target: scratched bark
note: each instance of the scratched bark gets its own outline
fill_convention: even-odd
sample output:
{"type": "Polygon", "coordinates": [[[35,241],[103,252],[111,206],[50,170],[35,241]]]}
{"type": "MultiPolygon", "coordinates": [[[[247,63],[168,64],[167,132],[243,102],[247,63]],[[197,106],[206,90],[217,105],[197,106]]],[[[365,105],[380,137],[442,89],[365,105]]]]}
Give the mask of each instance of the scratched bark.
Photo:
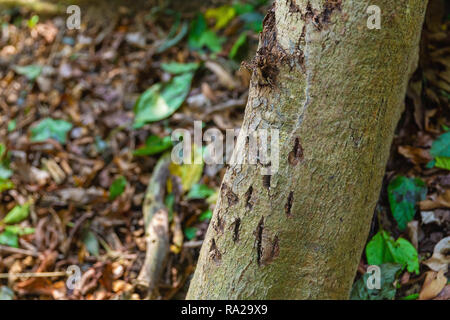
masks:
{"type": "MultiPolygon", "coordinates": [[[[402,112],[407,82],[417,63],[420,34],[427,2],[423,0],[278,0],[266,17],[257,55],[252,63],[254,71],[243,125],[243,129],[275,128],[280,130],[280,168],[271,176],[261,176],[260,165],[232,165],[224,177],[218,202],[201,251],[197,267],[187,295],[187,299],[335,299],[348,298],[355,272],[368,234],[370,222],[378,196],[395,128],[402,112]],[[382,30],[368,30],[366,8],[375,3],[381,8],[382,30]]],[[[245,146],[245,136],[238,137],[238,146],[245,146]]]]}

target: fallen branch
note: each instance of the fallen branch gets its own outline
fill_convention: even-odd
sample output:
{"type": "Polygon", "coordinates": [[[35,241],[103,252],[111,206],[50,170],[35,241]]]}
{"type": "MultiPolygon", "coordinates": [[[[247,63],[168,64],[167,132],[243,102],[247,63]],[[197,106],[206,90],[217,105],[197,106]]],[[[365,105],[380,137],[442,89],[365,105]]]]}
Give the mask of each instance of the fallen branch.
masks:
{"type": "Polygon", "coordinates": [[[169,250],[169,226],[168,211],[164,203],[164,198],[167,180],[169,173],[168,167],[170,162],[170,154],[165,154],[157,163],[147,189],[144,200],[143,207],[143,214],[146,233],[146,255],[144,264],[136,281],[136,284],[139,288],[148,292],[148,298],[152,299],[155,293],[156,287],[162,273],[169,250]]]}

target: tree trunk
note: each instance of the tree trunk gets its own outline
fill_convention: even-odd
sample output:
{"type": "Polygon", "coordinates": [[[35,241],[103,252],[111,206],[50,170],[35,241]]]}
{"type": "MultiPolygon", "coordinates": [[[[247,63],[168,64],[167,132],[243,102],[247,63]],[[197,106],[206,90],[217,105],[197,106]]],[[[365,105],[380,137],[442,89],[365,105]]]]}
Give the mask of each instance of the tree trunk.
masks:
{"type": "Polygon", "coordinates": [[[253,64],[254,69],[242,132],[238,137],[237,148],[246,146],[245,129],[275,128],[280,130],[280,169],[271,176],[261,176],[260,165],[231,165],[225,176],[217,205],[202,248],[196,270],[187,295],[187,299],[341,299],[348,298],[357,267],[368,233],[371,219],[378,196],[395,128],[403,109],[405,93],[409,77],[416,67],[420,34],[427,2],[423,0],[278,0],[266,16],[257,54],[253,64]],[[367,7],[376,3],[381,9],[381,29],[368,29],[367,7]]]}

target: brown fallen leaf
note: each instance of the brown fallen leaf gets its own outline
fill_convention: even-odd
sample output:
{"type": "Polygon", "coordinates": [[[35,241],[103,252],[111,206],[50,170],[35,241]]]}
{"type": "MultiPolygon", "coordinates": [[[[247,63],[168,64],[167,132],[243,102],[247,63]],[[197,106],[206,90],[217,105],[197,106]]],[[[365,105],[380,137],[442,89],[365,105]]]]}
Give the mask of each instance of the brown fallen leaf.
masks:
{"type": "Polygon", "coordinates": [[[431,210],[439,208],[450,208],[450,189],[447,189],[444,194],[437,196],[434,200],[430,199],[424,200],[419,203],[421,211],[422,210],[431,210]]]}
{"type": "Polygon", "coordinates": [[[444,271],[442,270],[438,272],[430,271],[426,272],[426,277],[419,296],[419,300],[429,300],[435,298],[444,288],[447,282],[447,278],[444,275],[444,271]]]}
{"type": "Polygon", "coordinates": [[[433,254],[431,258],[423,262],[426,265],[431,269],[435,271],[439,271],[448,272],[448,266],[450,263],[450,236],[443,239],[436,244],[433,254]]]}
{"type": "Polygon", "coordinates": [[[426,164],[432,160],[432,159],[428,151],[424,149],[410,146],[399,146],[398,148],[398,152],[403,156],[408,159],[414,164],[418,165],[422,164],[426,164]]]}
{"type": "Polygon", "coordinates": [[[418,248],[418,238],[419,222],[416,220],[412,220],[414,221],[410,221],[407,225],[407,230],[409,238],[411,242],[417,250],[418,248]]]}
{"type": "Polygon", "coordinates": [[[450,285],[446,285],[443,290],[438,294],[439,295],[432,300],[450,300],[450,285]]]}

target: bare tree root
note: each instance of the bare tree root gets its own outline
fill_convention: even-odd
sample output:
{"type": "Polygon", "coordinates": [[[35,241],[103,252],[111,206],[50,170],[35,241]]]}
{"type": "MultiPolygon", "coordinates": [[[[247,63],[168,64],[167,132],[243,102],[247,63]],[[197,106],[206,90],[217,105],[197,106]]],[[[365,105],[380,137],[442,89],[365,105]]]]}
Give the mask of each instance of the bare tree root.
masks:
{"type": "Polygon", "coordinates": [[[164,197],[167,179],[169,175],[168,167],[170,162],[170,154],[165,154],[158,162],[155,168],[147,189],[143,205],[143,212],[146,234],[146,244],[147,244],[145,261],[135,284],[139,289],[148,291],[148,299],[154,298],[156,287],[164,268],[169,249],[169,227],[168,210],[164,204],[164,197]]]}

